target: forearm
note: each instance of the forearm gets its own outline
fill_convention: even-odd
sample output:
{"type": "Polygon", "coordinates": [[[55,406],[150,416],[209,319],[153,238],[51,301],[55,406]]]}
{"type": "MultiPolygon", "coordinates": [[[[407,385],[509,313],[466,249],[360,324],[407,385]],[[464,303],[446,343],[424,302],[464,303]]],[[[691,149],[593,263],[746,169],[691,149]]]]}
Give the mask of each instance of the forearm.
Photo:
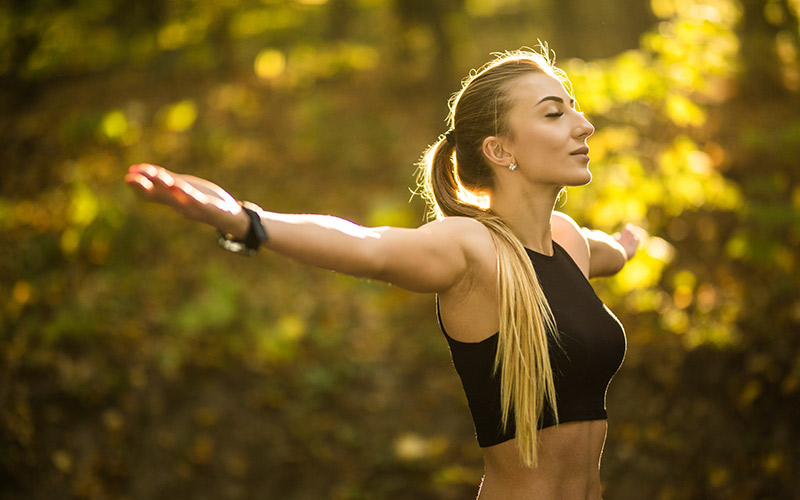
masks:
{"type": "Polygon", "coordinates": [[[628,260],[628,255],[624,247],[611,236],[601,231],[587,229],[583,227],[582,231],[589,245],[590,257],[590,277],[604,277],[611,276],[622,270],[628,260]]]}

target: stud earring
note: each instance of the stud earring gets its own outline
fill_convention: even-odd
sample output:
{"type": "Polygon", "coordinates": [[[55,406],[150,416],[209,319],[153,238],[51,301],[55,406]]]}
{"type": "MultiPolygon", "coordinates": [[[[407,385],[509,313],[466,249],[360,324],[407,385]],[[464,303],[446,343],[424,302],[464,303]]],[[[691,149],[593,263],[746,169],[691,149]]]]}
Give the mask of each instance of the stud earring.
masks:
{"type": "Polygon", "coordinates": [[[511,163],[508,168],[509,168],[510,171],[512,171],[516,170],[517,166],[516,163],[511,163]]]}

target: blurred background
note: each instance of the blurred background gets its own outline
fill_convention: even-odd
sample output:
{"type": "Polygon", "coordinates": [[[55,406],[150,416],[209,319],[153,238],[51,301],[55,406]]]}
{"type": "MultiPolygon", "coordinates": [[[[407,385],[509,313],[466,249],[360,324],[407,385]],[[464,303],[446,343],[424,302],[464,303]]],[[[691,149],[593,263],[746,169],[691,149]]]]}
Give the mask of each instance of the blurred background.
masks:
{"type": "Polygon", "coordinates": [[[424,222],[424,205],[413,196],[415,161],[446,127],[447,100],[468,73],[497,53],[547,41],[573,82],[580,106],[598,128],[591,140],[593,183],[569,190],[558,206],[583,225],[611,232],[632,221],[651,233],[637,257],[616,277],[593,282],[600,295],[625,324],[629,341],[627,358],[608,392],[609,432],[602,473],[606,499],[800,499],[800,52],[799,0],[294,0],[141,0],[7,0],[0,2],[0,493],[3,499],[467,499],[475,496],[483,468],[466,403],[435,318],[433,298],[304,267],[267,253],[248,260],[218,249],[213,231],[138,200],[122,181],[129,163],[150,162],[217,181],[235,195],[276,211],[330,213],[368,225],[416,226],[424,222]]]}

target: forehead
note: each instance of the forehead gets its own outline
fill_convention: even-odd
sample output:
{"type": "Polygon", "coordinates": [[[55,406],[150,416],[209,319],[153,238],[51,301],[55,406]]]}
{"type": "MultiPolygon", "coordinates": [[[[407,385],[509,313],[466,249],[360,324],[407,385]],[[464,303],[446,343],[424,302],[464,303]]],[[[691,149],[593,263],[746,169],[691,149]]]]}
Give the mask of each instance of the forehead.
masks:
{"type": "Polygon", "coordinates": [[[569,103],[572,98],[559,80],[548,74],[543,72],[537,72],[524,75],[517,78],[510,84],[509,90],[509,94],[512,100],[516,102],[521,102],[536,104],[543,98],[550,96],[560,97],[564,102],[569,103]]]}

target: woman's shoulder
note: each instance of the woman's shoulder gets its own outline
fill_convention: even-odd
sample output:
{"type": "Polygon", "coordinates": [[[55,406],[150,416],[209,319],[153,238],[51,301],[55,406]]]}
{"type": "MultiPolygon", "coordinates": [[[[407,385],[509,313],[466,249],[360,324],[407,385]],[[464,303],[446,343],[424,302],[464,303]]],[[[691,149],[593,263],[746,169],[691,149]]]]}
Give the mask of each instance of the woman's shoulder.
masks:
{"type": "Polygon", "coordinates": [[[460,216],[446,216],[427,223],[422,228],[433,232],[445,234],[462,241],[467,242],[474,242],[485,243],[491,240],[490,234],[488,228],[482,223],[476,219],[470,217],[460,216]]]}
{"type": "Polygon", "coordinates": [[[551,227],[553,240],[566,250],[572,259],[584,273],[588,277],[589,270],[590,256],[588,242],[579,225],[568,215],[554,210],[551,222],[551,227]]]}
{"type": "Polygon", "coordinates": [[[483,223],[474,218],[462,216],[446,216],[422,226],[426,229],[457,244],[472,264],[484,264],[490,266],[493,270],[495,263],[495,254],[494,245],[490,231],[483,223]]]}

